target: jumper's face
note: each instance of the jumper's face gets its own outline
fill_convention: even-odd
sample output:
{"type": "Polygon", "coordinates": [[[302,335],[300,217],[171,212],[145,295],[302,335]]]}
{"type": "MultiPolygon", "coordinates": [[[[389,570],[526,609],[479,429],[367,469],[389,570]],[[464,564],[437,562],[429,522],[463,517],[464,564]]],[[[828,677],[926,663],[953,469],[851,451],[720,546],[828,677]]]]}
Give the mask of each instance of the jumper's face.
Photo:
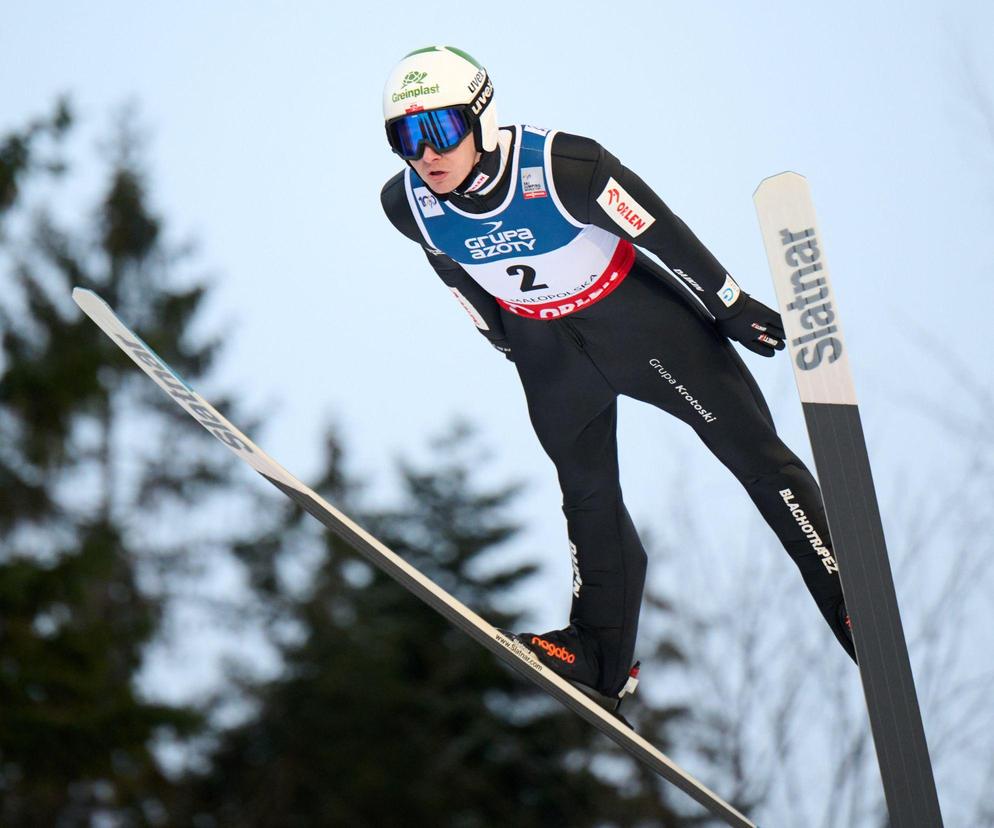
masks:
{"type": "Polygon", "coordinates": [[[472,133],[470,133],[454,148],[441,154],[429,146],[425,146],[424,153],[421,158],[410,162],[414,170],[422,180],[426,182],[432,191],[438,194],[448,194],[466,178],[481,156],[476,150],[472,133]]]}

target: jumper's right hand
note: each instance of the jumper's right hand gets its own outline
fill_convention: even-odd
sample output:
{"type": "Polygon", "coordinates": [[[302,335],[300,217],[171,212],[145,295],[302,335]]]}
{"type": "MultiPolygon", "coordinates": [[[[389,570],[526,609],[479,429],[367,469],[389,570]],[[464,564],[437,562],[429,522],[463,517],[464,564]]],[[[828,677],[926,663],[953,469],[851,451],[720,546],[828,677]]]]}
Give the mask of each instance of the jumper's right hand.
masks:
{"type": "Polygon", "coordinates": [[[779,313],[742,292],[736,303],[730,309],[733,313],[730,317],[716,320],[715,323],[723,335],[738,342],[750,350],[765,357],[772,357],[776,351],[783,350],[785,346],[783,324],[779,313]]]}

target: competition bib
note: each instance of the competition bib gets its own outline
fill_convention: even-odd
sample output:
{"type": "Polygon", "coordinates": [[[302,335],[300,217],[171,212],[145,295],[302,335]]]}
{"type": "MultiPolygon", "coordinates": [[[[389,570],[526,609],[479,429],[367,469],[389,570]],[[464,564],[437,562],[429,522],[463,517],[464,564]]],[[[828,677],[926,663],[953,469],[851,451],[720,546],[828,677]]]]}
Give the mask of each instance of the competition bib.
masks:
{"type": "Polygon", "coordinates": [[[551,146],[555,132],[518,125],[510,172],[511,180],[507,196],[496,210],[478,214],[468,213],[436,197],[411,168],[404,178],[410,206],[428,247],[442,251],[461,265],[504,309],[519,315],[539,319],[549,319],[567,315],[604,298],[626,277],[635,259],[632,243],[600,228],[576,222],[560,203],[551,174],[551,146]]]}

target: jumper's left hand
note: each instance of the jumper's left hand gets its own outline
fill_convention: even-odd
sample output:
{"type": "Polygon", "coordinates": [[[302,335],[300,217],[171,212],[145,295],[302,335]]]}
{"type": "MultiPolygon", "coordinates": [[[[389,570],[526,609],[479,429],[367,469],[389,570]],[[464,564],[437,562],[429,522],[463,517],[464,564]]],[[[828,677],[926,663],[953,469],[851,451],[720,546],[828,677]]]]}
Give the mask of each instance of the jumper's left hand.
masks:
{"type": "Polygon", "coordinates": [[[743,293],[732,307],[733,315],[727,318],[714,321],[720,332],[727,337],[740,343],[750,350],[765,357],[772,357],[776,351],[783,350],[785,346],[783,324],[780,314],[762,303],[743,293]]]}

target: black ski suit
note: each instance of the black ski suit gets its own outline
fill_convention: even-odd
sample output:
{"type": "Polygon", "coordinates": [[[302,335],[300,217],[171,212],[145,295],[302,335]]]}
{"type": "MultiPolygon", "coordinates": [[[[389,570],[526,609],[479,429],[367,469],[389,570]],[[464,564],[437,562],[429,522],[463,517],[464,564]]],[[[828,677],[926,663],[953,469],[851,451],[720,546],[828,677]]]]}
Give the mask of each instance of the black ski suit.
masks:
{"type": "MultiPolygon", "coordinates": [[[[574,565],[571,623],[596,643],[600,665],[596,688],[613,696],[624,683],[633,656],[646,568],[645,552],[623,502],[619,482],[616,437],[617,396],[624,395],[647,402],[686,422],[744,487],[797,566],[806,585],[843,647],[854,658],[852,643],[843,625],[842,593],[818,485],[800,460],[777,436],[768,406],[744,363],[719,327],[751,300],[734,286],[735,301],[729,304],[727,273],[697,238],[645,183],[593,140],[554,132],[547,150],[544,189],[579,226],[594,225],[622,240],[627,237],[662,260],[687,286],[639,250],[621,283],[577,308],[560,304],[550,318],[536,318],[533,310],[489,293],[452,257],[434,247],[424,230],[434,213],[420,209],[402,171],[385,185],[381,196],[385,212],[397,229],[424,248],[429,262],[470,313],[483,334],[514,361],[524,389],[534,430],[558,472],[574,565]],[[612,186],[634,207],[627,208],[608,195],[612,186]]],[[[469,214],[492,214],[505,202],[511,186],[525,188],[525,168],[519,185],[514,144],[522,141],[521,127],[502,131],[503,146],[477,167],[488,172],[492,182],[477,192],[438,196],[439,203],[469,214]]],[[[515,286],[525,267],[508,268],[515,286]]]]}

